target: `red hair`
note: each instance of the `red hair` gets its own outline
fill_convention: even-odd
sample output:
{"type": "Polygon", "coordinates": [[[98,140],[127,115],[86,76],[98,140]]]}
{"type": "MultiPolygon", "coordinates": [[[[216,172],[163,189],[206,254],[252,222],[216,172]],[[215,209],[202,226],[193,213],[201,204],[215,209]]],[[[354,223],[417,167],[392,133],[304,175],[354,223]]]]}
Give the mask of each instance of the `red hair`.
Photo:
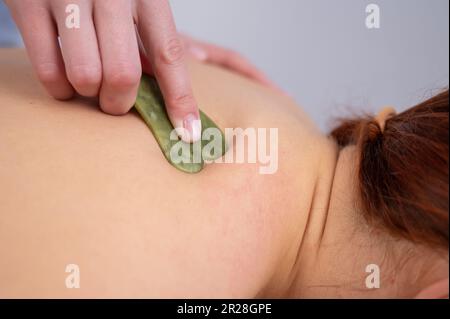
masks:
{"type": "Polygon", "coordinates": [[[357,145],[360,152],[360,163],[358,175],[359,190],[362,208],[368,221],[378,221],[392,234],[413,241],[448,249],[449,226],[449,95],[448,90],[400,114],[393,116],[386,121],[384,131],[374,118],[366,117],[344,121],[330,133],[340,146],[357,145]]]}

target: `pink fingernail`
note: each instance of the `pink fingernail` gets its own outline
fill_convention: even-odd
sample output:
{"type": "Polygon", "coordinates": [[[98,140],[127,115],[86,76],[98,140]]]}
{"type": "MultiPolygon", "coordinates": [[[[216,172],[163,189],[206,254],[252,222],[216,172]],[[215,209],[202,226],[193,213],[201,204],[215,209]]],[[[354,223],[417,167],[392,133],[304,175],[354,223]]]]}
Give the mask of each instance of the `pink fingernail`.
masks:
{"type": "Polygon", "coordinates": [[[196,115],[191,113],[186,116],[183,121],[183,127],[185,131],[189,136],[185,136],[181,138],[186,142],[196,142],[200,140],[201,138],[201,121],[196,115]]]}
{"type": "Polygon", "coordinates": [[[200,61],[206,61],[208,57],[208,56],[207,52],[203,49],[197,46],[190,46],[188,50],[192,55],[195,58],[200,61]]]}

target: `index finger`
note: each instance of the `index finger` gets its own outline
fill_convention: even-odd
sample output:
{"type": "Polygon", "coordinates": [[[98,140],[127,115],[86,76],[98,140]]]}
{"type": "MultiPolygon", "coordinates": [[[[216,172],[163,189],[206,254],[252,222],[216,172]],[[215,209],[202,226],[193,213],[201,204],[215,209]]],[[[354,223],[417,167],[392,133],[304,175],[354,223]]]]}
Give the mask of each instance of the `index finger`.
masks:
{"type": "Polygon", "coordinates": [[[168,115],[175,128],[184,128],[180,131],[188,134],[180,134],[182,139],[188,142],[196,141],[200,139],[201,135],[201,126],[198,107],[193,95],[190,78],[187,70],[183,44],[176,29],[170,6],[167,0],[154,0],[150,1],[139,1],[137,11],[137,27],[143,44],[159,84],[164,97],[168,115]]]}

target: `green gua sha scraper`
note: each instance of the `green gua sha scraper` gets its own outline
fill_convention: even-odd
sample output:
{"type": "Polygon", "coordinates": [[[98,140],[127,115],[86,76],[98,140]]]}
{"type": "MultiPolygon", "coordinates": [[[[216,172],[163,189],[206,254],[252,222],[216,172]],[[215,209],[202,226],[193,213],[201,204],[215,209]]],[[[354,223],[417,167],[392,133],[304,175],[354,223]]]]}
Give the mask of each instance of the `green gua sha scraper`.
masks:
{"type": "Polygon", "coordinates": [[[135,107],[153,134],[159,145],[165,157],[171,165],[184,172],[189,173],[196,173],[201,171],[204,166],[204,160],[209,161],[213,161],[223,156],[227,150],[227,146],[223,132],[215,124],[207,115],[200,111],[200,115],[202,126],[202,134],[206,129],[211,128],[216,129],[216,132],[220,132],[221,144],[221,149],[217,151],[213,148],[216,154],[208,154],[208,151],[203,152],[203,148],[211,141],[203,141],[192,144],[185,143],[178,138],[175,140],[170,140],[171,133],[174,129],[169,119],[167,114],[163,97],[156,80],[146,75],[142,75],[141,81],[136,102],[135,107]],[[179,164],[172,161],[170,153],[173,147],[178,143],[182,143],[184,149],[189,149],[188,159],[182,151],[183,160],[179,164]],[[200,142],[202,153],[196,161],[194,158],[194,151],[195,145],[199,146],[200,142]]]}

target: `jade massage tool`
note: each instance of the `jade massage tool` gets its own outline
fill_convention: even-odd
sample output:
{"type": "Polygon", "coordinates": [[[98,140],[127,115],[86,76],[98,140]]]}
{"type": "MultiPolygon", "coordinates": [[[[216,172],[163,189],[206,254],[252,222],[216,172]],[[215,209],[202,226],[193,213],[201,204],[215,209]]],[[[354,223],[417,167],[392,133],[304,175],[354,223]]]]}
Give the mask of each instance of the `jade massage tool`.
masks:
{"type": "Polygon", "coordinates": [[[153,134],[166,159],[171,165],[180,170],[187,173],[196,173],[201,171],[205,164],[205,160],[211,162],[223,156],[227,150],[227,146],[223,132],[217,126],[206,114],[200,111],[200,115],[202,126],[202,137],[205,130],[212,128],[219,132],[221,141],[219,150],[212,148],[216,151],[213,155],[203,150],[210,141],[201,141],[194,143],[188,143],[184,142],[176,135],[174,139],[174,129],[168,117],[163,97],[156,79],[143,74],[141,80],[135,107],[153,134]],[[189,150],[188,154],[182,154],[182,160],[174,161],[171,155],[171,150],[173,152],[175,146],[179,149],[189,150]],[[200,156],[194,156],[195,150],[201,150],[200,156]]]}

